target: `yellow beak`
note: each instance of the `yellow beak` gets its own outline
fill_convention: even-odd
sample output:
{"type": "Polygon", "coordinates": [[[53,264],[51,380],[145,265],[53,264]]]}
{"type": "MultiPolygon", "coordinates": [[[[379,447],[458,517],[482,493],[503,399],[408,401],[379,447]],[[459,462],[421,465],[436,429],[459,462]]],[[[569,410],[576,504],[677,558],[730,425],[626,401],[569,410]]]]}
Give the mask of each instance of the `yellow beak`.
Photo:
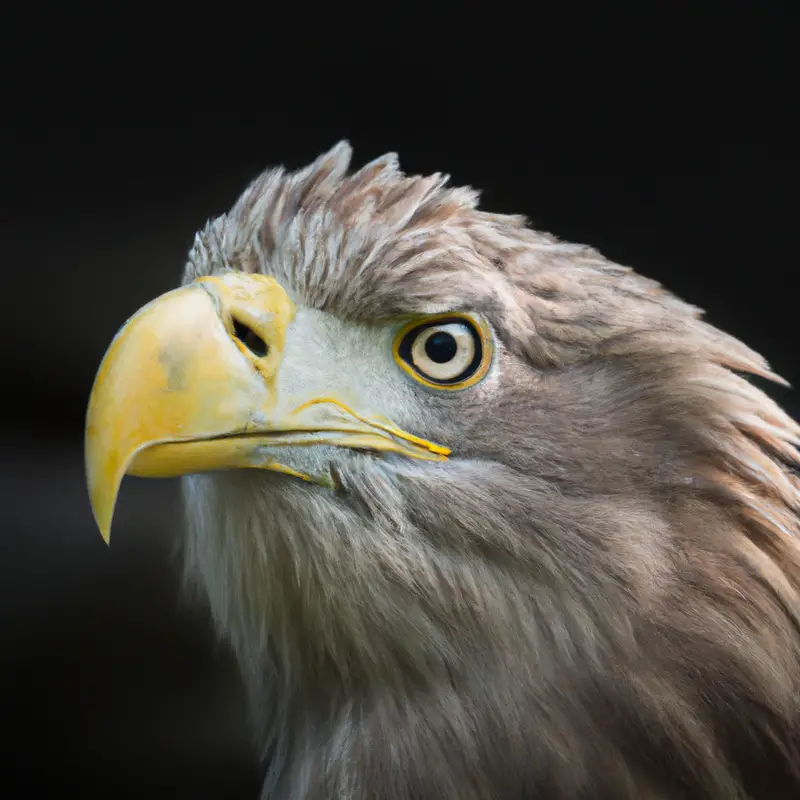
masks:
{"type": "Polygon", "coordinates": [[[237,468],[261,468],[285,473],[333,487],[330,475],[309,475],[293,469],[264,454],[265,448],[322,444],[397,452],[416,458],[444,461],[450,450],[399,429],[387,420],[358,413],[331,396],[308,397],[290,405],[278,388],[286,330],[294,318],[294,305],[274,278],[231,272],[219,277],[203,278],[186,287],[169,292],[140,309],[119,331],[103,359],[90,396],[85,435],[86,474],[92,508],[103,538],[108,542],[115,503],[123,476],[170,477],[206,471],[237,468]]]}

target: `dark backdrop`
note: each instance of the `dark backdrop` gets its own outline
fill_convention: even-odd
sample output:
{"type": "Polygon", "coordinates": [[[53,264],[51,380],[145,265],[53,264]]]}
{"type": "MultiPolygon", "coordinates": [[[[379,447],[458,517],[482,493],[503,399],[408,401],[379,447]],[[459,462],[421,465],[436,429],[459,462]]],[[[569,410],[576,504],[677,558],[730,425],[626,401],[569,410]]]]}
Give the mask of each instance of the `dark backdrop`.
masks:
{"type": "MultiPolygon", "coordinates": [[[[180,529],[175,483],[126,479],[109,549],[94,528],[83,481],[82,418],[95,369],[118,326],[145,301],[177,284],[195,229],[230,206],[247,183],[270,164],[300,167],[342,137],[352,141],[358,165],[390,149],[398,152],[406,172],[450,172],[454,181],[482,188],[485,208],[527,214],[535,225],[568,239],[593,244],[607,256],[657,279],[708,312],[709,318],[765,354],[778,372],[797,383],[797,151],[791,121],[790,15],[778,9],[721,32],[713,19],[706,36],[669,35],[646,60],[650,42],[609,72],[608,54],[638,36],[628,32],[587,52],[573,42],[549,62],[506,64],[502,48],[456,64],[439,60],[387,70],[387,55],[359,61],[340,54],[313,68],[302,58],[261,63],[262,86],[242,100],[241,72],[198,59],[165,84],[165,73],[140,75],[141,51],[124,76],[117,57],[104,84],[105,60],[83,63],[74,42],[64,51],[32,50],[11,81],[2,159],[4,301],[0,319],[4,408],[0,423],[0,700],[4,733],[0,794],[11,797],[38,797],[78,791],[85,796],[255,797],[260,772],[248,739],[242,693],[228,651],[214,641],[205,612],[182,600],[173,553],[180,529]]],[[[772,394],[799,417],[798,395],[776,388],[772,394]]]]}

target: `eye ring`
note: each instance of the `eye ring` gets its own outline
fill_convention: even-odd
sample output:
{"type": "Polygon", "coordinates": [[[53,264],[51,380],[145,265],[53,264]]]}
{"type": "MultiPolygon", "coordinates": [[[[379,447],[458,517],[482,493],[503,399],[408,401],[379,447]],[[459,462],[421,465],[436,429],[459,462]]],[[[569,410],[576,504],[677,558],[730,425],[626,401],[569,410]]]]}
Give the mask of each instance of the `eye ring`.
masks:
{"type": "Polygon", "coordinates": [[[488,326],[482,319],[466,313],[450,313],[415,319],[402,327],[395,337],[393,351],[394,358],[399,367],[419,383],[438,390],[461,390],[474,385],[484,378],[492,361],[492,337],[488,326]]]}

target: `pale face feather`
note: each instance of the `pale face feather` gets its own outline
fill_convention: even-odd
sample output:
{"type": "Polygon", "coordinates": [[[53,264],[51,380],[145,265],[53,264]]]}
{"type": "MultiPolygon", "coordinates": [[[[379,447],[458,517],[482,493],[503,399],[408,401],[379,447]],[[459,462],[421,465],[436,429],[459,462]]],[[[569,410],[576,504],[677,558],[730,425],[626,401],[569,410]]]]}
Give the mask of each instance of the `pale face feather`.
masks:
{"type": "Polygon", "coordinates": [[[342,144],[299,173],[270,172],[252,184],[233,210],[198,234],[184,280],[229,269],[261,272],[279,279],[299,308],[286,339],[282,385],[302,396],[332,391],[454,451],[449,462],[431,463],[320,446],[296,450],[289,465],[305,472],[333,462],[342,485],[336,492],[279,475],[247,471],[186,477],[187,573],[204,591],[220,630],[233,643],[253,698],[253,714],[270,760],[264,796],[362,798],[577,797],[741,797],[752,783],[743,760],[764,747],[763,769],[794,770],[800,690],[798,481],[790,470],[800,429],[766,395],[730,370],[771,376],[765,361],[742,344],[702,322],[695,309],[594,252],[527,229],[522,219],[478,212],[472,190],[446,188],[442,177],[406,178],[388,156],[347,177],[350,149],[342,144]],[[399,371],[390,353],[400,314],[469,311],[485,317],[495,342],[494,361],[484,381],[462,392],[436,393],[399,371]]]}

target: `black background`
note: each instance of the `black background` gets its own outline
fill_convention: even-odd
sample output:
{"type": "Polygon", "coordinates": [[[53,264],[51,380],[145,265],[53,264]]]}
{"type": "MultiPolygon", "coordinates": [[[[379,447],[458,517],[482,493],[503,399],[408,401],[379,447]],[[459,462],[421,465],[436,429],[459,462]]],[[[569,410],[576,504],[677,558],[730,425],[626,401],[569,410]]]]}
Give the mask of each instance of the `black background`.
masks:
{"type": "MultiPolygon", "coordinates": [[[[182,600],[173,553],[180,530],[175,482],[125,481],[109,549],[93,526],[83,479],[82,420],[95,369],[118,326],[143,303],[176,284],[196,228],[228,208],[248,182],[269,165],[302,166],[343,137],[352,141],[358,166],[388,150],[397,151],[407,173],[442,171],[483,190],[483,207],[528,215],[534,225],[567,239],[592,244],[611,258],[655,278],[707,312],[711,321],[747,341],[792,383],[797,383],[797,178],[795,15],[790,4],[724,4],[695,19],[621,15],[574,31],[575,19],[529,22],[496,18],[498,33],[474,29],[463,56],[445,52],[457,31],[437,35],[418,26],[390,41],[385,23],[372,18],[371,51],[357,58],[348,39],[319,50],[303,35],[305,23],[260,28],[232,8],[207,22],[203,34],[184,32],[153,44],[155,25],[121,43],[118,24],[100,19],[105,35],[88,34],[88,19],[46,17],[51,39],[39,39],[40,19],[21,24],[15,50],[6,50],[2,163],[4,301],[0,318],[4,409],[0,422],[0,700],[4,732],[0,794],[7,797],[88,796],[256,797],[260,772],[247,733],[243,696],[227,649],[215,643],[205,612],[182,600]]],[[[797,393],[769,390],[796,416],[800,416],[797,393]]]]}

